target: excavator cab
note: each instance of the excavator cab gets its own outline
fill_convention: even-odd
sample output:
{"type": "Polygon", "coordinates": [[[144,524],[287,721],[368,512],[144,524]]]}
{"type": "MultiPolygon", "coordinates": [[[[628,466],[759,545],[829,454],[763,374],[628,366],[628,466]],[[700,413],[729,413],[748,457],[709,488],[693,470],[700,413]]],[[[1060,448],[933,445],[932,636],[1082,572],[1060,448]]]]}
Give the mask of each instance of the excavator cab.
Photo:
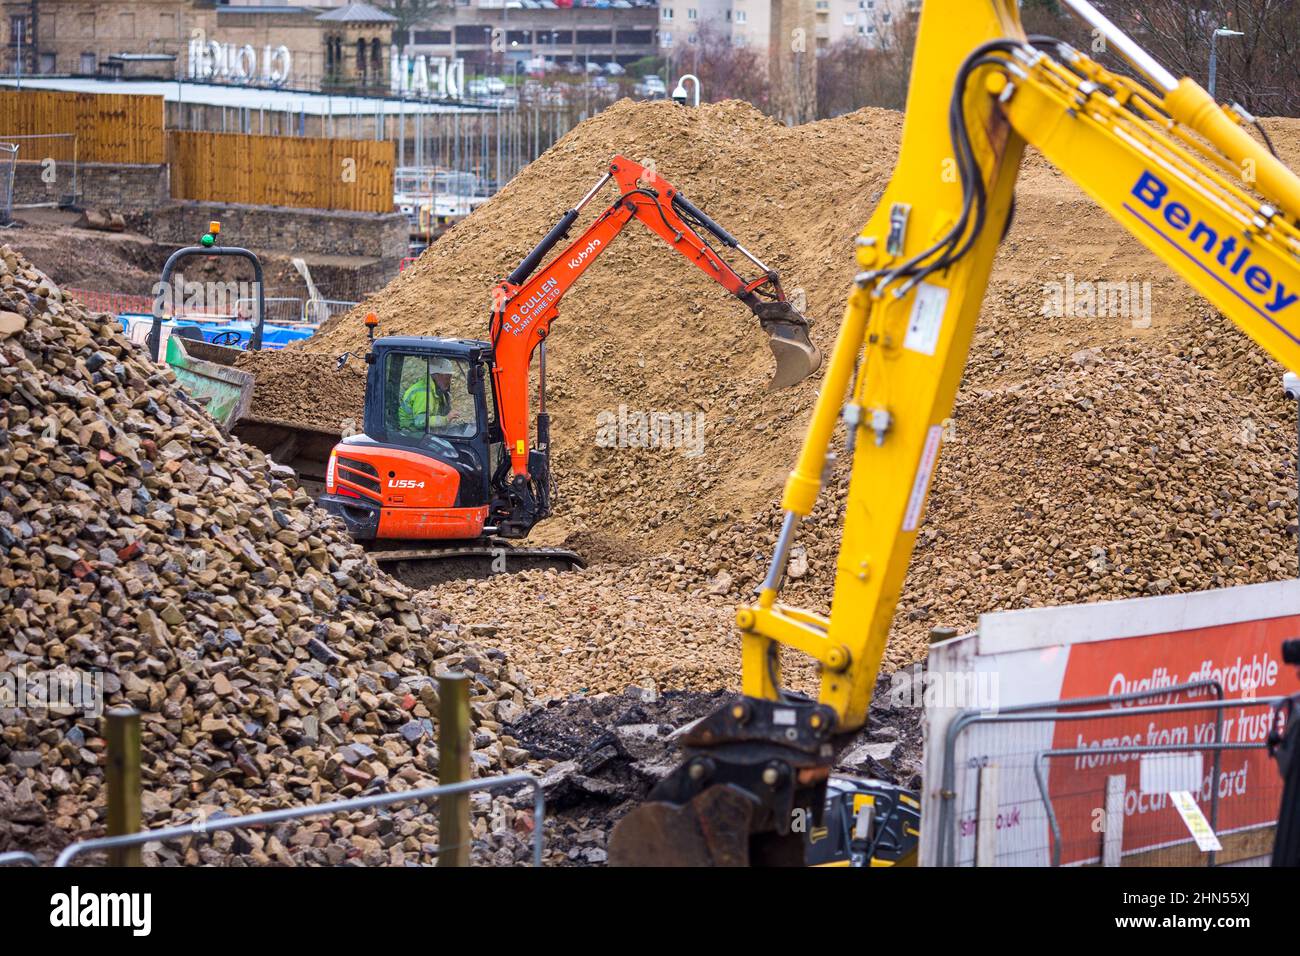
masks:
{"type": "Polygon", "coordinates": [[[375,340],[365,360],[369,364],[363,433],[344,437],[331,456],[326,475],[326,492],[318,502],[343,521],[357,540],[474,539],[488,530],[493,476],[507,463],[492,384],[490,344],[481,341],[416,337],[386,337],[375,340]]]}

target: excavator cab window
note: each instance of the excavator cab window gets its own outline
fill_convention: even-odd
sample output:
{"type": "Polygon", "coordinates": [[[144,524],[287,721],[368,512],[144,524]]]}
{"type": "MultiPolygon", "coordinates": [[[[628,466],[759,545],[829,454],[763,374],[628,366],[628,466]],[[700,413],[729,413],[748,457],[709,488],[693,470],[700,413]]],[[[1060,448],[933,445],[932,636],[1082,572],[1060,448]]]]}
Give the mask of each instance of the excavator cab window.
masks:
{"type": "Polygon", "coordinates": [[[469,361],[453,356],[423,353],[392,353],[387,358],[384,417],[387,432],[417,444],[428,435],[446,438],[473,438],[480,429],[478,404],[472,388],[471,367],[469,361]]]}

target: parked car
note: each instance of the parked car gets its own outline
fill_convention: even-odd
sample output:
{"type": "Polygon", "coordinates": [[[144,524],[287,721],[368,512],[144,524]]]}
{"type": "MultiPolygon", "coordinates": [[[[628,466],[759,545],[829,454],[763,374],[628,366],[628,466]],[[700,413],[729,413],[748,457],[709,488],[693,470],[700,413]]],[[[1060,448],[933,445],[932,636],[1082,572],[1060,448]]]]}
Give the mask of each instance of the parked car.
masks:
{"type": "Polygon", "coordinates": [[[650,99],[666,98],[667,90],[662,78],[657,75],[652,74],[643,76],[634,88],[634,95],[650,99]]]}

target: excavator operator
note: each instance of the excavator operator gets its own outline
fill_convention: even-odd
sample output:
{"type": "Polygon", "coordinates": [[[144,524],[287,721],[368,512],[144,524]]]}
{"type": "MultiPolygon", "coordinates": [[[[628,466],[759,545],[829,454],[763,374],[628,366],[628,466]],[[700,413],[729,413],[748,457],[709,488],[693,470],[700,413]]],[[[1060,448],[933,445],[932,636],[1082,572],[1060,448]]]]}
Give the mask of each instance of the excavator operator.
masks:
{"type": "Polygon", "coordinates": [[[404,390],[397,411],[398,425],[403,432],[415,434],[438,430],[446,423],[451,411],[451,384],[453,369],[451,361],[445,358],[434,358],[429,361],[426,374],[419,377],[404,390]]]}

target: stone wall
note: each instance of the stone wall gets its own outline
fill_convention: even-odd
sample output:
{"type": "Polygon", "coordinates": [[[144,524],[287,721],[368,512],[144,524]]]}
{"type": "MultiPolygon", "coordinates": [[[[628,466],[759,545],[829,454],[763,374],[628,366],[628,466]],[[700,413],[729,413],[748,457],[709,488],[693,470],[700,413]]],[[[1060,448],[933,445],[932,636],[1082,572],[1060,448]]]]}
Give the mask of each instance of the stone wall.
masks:
{"type": "MultiPolygon", "coordinates": [[[[82,163],[75,167],[77,203],[83,207],[102,208],[123,212],[154,209],[169,201],[168,167],[164,165],[137,165],[82,163]]],[[[74,169],[71,163],[62,163],[49,167],[35,162],[17,163],[15,170],[14,205],[60,202],[74,193],[74,169]]]]}
{"type": "Polygon", "coordinates": [[[195,243],[206,231],[211,220],[222,222],[222,244],[237,245],[256,250],[363,257],[395,262],[407,255],[409,223],[401,213],[379,214],[185,201],[171,203],[140,219],[139,228],[157,242],[181,245],[195,243]]]}

